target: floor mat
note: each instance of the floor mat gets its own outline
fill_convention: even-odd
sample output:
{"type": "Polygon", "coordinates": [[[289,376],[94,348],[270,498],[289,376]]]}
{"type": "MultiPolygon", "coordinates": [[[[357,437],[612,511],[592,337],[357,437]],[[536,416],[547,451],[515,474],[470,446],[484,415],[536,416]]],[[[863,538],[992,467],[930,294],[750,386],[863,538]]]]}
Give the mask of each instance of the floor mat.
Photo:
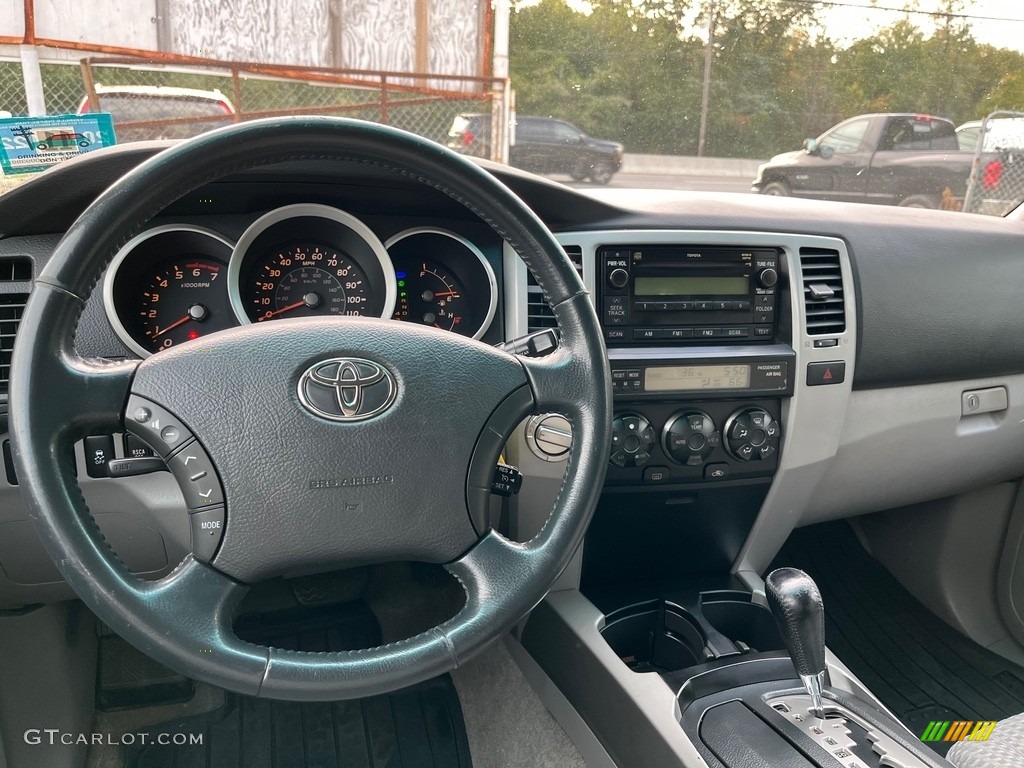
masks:
{"type": "MultiPolygon", "coordinates": [[[[877,561],[865,551],[847,522],[814,525],[794,532],[772,566],[790,565],[805,570],[818,584],[825,604],[827,645],[881,701],[915,733],[921,736],[930,721],[998,720],[1024,711],[1024,669],[964,637],[921,604],[877,561]]],[[[944,755],[952,743],[928,743],[936,751],[944,755]]]]}
{"type": "MultiPolygon", "coordinates": [[[[147,734],[127,749],[125,768],[471,768],[469,746],[459,700],[450,676],[446,675],[397,693],[348,702],[301,703],[273,701],[228,694],[222,707],[215,711],[154,726],[139,733],[147,734]]],[[[380,643],[380,630],[372,614],[361,602],[343,606],[296,609],[241,620],[236,627],[239,636],[255,642],[306,651],[335,651],[366,647],[380,643]]]]}

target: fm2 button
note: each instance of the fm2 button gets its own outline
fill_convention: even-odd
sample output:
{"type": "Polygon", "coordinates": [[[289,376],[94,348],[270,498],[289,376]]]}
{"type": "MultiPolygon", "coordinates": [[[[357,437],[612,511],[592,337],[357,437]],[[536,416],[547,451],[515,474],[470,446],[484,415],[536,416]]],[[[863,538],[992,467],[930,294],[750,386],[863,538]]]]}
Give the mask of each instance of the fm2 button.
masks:
{"type": "Polygon", "coordinates": [[[181,489],[189,512],[224,504],[224,493],[211,460],[199,443],[193,440],[167,460],[168,467],[174,475],[181,489]]]}
{"type": "Polygon", "coordinates": [[[174,451],[184,445],[192,438],[192,434],[186,429],[178,418],[160,406],[136,395],[130,395],[125,416],[125,426],[128,431],[140,438],[145,443],[154,448],[161,457],[165,458],[174,451]]]}

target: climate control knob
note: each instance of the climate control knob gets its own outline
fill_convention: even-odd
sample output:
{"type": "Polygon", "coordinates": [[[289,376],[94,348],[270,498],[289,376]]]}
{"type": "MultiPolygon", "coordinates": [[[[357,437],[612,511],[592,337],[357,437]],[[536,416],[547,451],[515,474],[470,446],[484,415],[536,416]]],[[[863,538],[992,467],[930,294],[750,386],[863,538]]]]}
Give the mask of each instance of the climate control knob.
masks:
{"type": "Polygon", "coordinates": [[[643,466],[651,457],[651,452],[655,443],[655,432],[649,421],[643,416],[628,413],[617,416],[612,423],[612,452],[609,460],[613,465],[624,468],[643,466]]]}
{"type": "Polygon", "coordinates": [[[741,461],[769,460],[777,455],[781,436],[781,425],[766,411],[757,407],[735,412],[728,420],[726,426],[726,444],[730,454],[741,461]]]}
{"type": "Polygon", "coordinates": [[[712,418],[704,412],[695,410],[683,412],[669,419],[664,432],[663,442],[666,453],[678,463],[693,466],[701,465],[721,442],[721,436],[712,418]]]}

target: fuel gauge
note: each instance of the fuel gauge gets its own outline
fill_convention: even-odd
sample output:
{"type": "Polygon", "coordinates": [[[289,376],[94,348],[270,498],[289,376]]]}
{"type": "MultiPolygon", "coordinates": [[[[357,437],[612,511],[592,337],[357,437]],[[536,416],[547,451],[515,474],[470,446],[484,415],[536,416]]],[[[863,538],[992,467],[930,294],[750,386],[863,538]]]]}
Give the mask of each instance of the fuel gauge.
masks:
{"type": "Polygon", "coordinates": [[[387,247],[396,271],[397,299],[393,319],[417,323],[479,339],[493,321],[496,305],[496,281],[490,265],[476,246],[456,234],[437,229],[417,229],[401,233],[388,242],[387,247]]]}
{"type": "Polygon", "coordinates": [[[434,261],[422,258],[418,269],[410,273],[403,270],[396,270],[399,294],[394,319],[412,321],[459,333],[463,324],[465,313],[469,306],[465,290],[459,280],[434,261]]]}

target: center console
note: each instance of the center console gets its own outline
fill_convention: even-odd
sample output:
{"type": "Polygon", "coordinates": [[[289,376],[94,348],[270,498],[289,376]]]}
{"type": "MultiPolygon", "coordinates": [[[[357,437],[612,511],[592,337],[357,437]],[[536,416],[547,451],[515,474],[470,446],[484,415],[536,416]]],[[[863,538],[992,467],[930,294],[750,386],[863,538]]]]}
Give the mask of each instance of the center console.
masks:
{"type": "MultiPolygon", "coordinates": [[[[761,764],[799,768],[914,768],[948,766],[887,713],[871,693],[824,646],[821,634],[774,620],[761,576],[820,488],[825,460],[834,455],[849,395],[856,342],[856,314],[852,275],[844,244],[833,238],[765,233],[635,232],[565,234],[559,238],[576,258],[602,323],[613,387],[612,442],[605,485],[581,552],[565,580],[535,609],[519,635],[526,652],[569,701],[608,755],[607,765],[736,767],[761,764]],[[810,656],[789,650],[812,647],[820,650],[810,656]]],[[[572,438],[568,422],[553,414],[535,418],[524,443],[539,461],[530,465],[532,479],[546,470],[556,489],[561,478],[558,465],[572,438]]]]}

